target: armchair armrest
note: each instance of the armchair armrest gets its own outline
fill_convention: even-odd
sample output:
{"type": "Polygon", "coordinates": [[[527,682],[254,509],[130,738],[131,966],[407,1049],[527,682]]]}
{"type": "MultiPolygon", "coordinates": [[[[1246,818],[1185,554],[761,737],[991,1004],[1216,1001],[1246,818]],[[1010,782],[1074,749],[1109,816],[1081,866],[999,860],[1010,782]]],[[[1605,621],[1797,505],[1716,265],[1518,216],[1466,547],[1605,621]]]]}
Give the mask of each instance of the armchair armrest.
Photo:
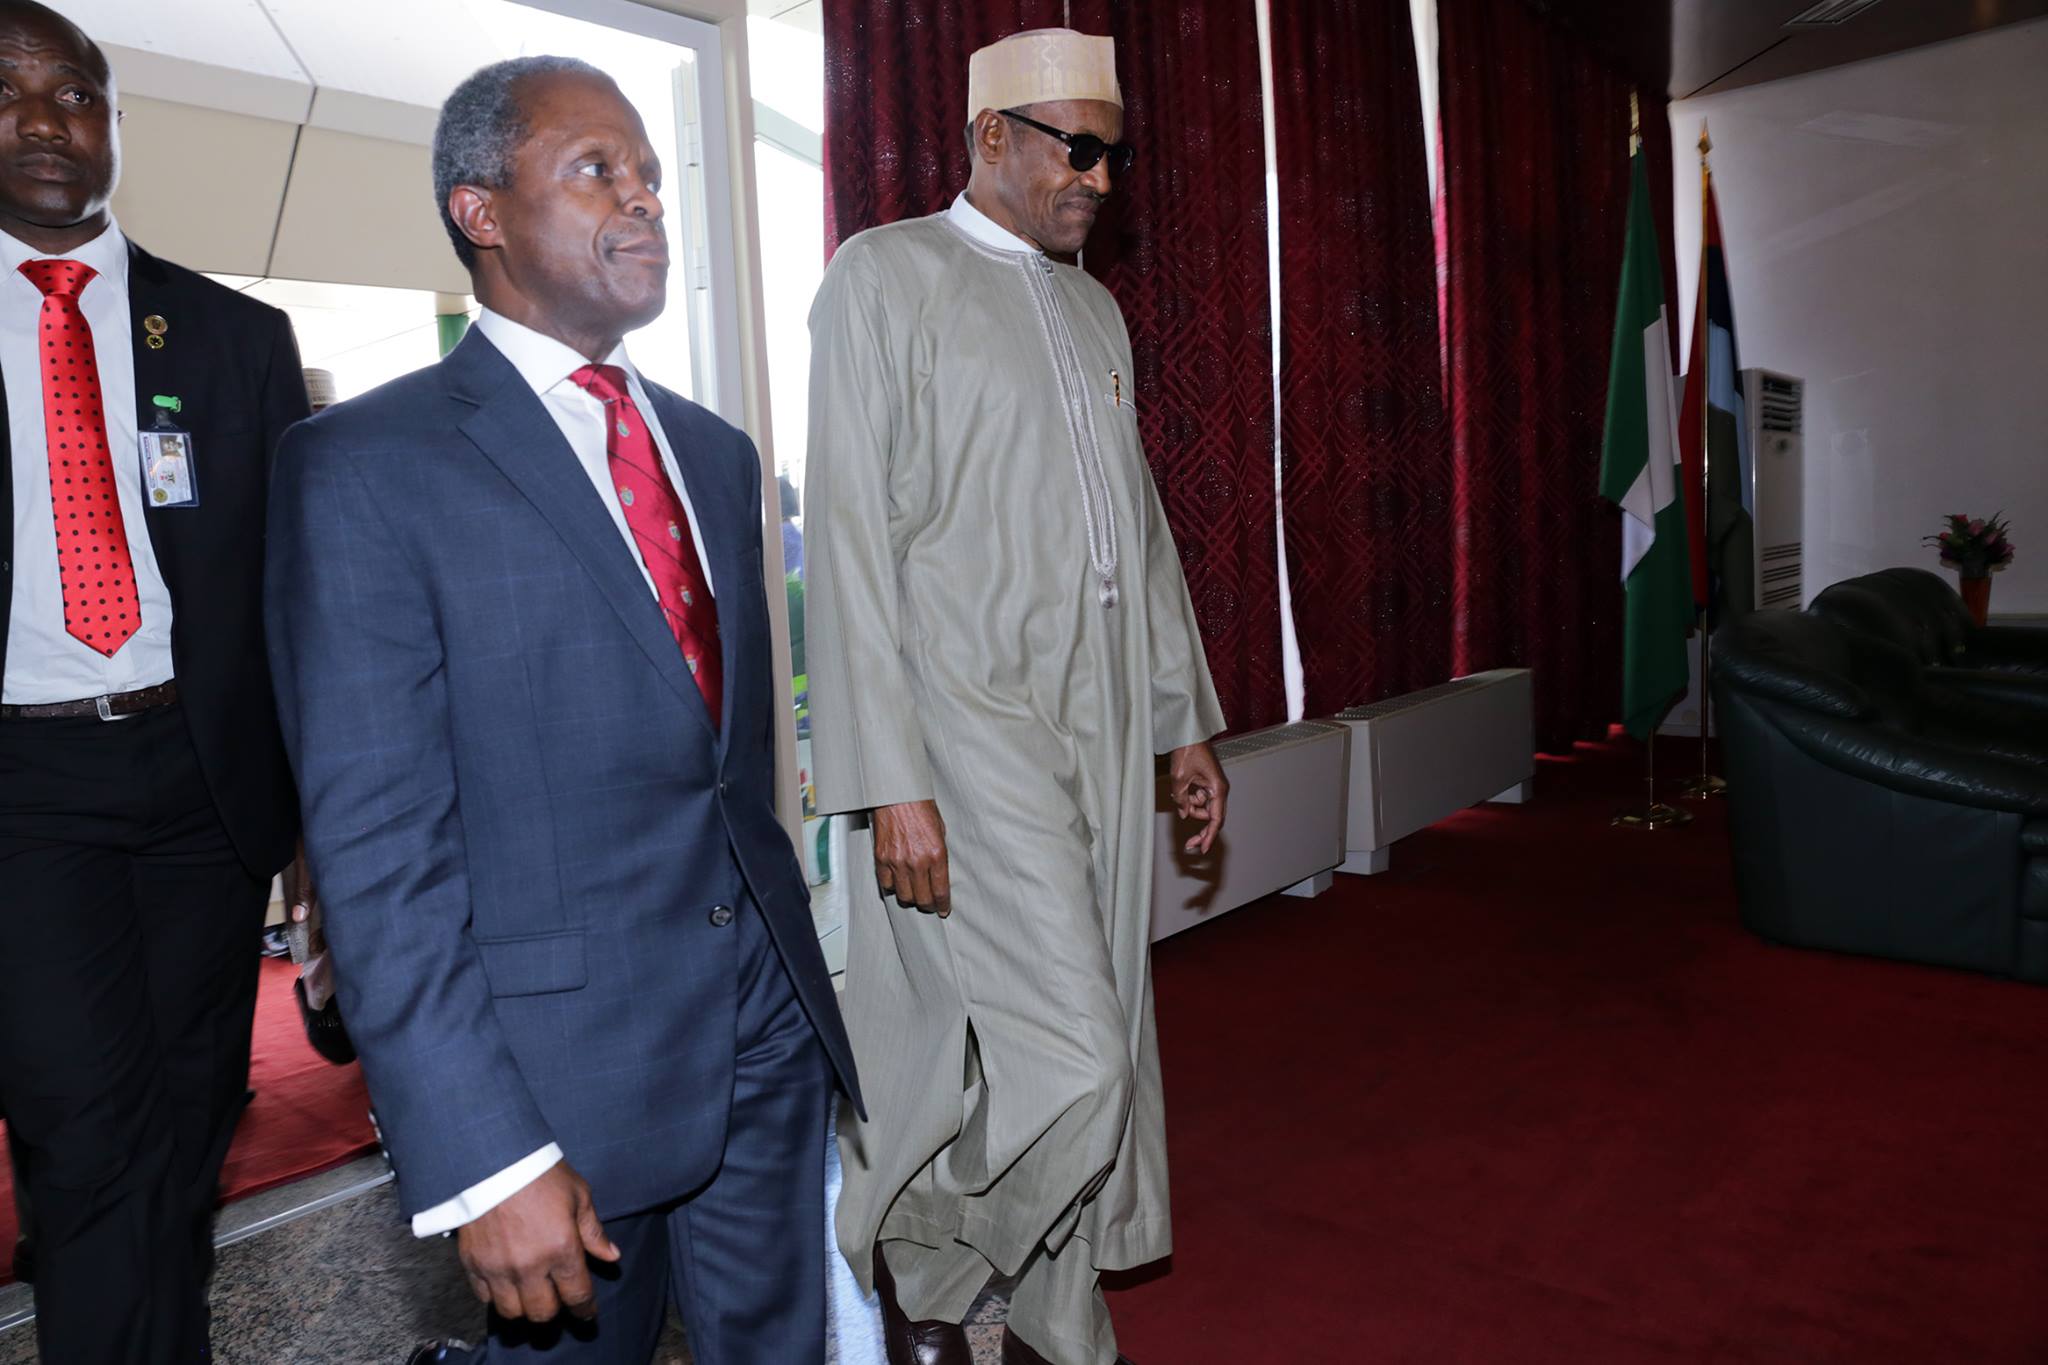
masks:
{"type": "Polygon", "coordinates": [[[1998,675],[1984,670],[1946,670],[1950,678],[1929,681],[1923,693],[1924,706],[1919,729],[1921,738],[1959,751],[1988,753],[2048,766],[2048,702],[2031,704],[2025,699],[2028,674],[2002,675],[2012,681],[2002,686],[1998,675]]]}
{"type": "Polygon", "coordinates": [[[1981,667],[1931,667],[1924,670],[1923,677],[1936,691],[1961,695],[2007,707],[2023,708],[2037,714],[2048,714],[2048,673],[2038,674],[1981,667]]]}
{"type": "Polygon", "coordinates": [[[1832,717],[1768,702],[1757,706],[1801,752],[1830,767],[1898,791],[1968,807],[2048,818],[2048,767],[1832,717]]]}
{"type": "Polygon", "coordinates": [[[2048,678],[2048,628],[2019,626],[1989,626],[1971,629],[1965,640],[1964,659],[1972,667],[2005,671],[2048,678]]]}

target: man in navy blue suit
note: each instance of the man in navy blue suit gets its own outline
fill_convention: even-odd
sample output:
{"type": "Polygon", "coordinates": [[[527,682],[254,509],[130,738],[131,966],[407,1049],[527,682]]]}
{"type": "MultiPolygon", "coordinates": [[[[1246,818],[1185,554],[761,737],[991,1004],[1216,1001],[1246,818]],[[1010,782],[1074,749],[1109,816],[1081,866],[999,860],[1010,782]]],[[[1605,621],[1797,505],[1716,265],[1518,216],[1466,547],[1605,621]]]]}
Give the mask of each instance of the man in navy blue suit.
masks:
{"type": "Polygon", "coordinates": [[[414,1360],[647,1362],[672,1295],[701,1365],[807,1365],[824,1360],[823,1141],[833,1078],[857,1098],[851,1058],[810,916],[803,874],[773,809],[771,653],[763,582],[761,465],[746,436],[635,372],[620,339],[662,312],[668,270],[657,162],[640,120],[609,79],[581,62],[528,57],[479,70],[444,106],[434,148],[436,198],[484,312],[445,361],[329,410],[292,430],[280,455],[268,549],[267,616],[281,711],[348,1018],[416,1234],[454,1233],[470,1283],[492,1309],[486,1344],[430,1343],[414,1360]]]}

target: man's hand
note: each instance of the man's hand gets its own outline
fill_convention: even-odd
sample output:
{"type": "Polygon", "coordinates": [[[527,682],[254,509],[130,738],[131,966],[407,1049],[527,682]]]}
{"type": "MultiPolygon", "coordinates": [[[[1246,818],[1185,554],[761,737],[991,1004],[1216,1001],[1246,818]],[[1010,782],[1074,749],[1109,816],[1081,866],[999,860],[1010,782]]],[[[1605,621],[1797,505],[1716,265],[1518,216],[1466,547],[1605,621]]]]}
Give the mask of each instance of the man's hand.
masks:
{"type": "Polygon", "coordinates": [[[1199,742],[1173,751],[1170,762],[1171,792],[1181,819],[1204,821],[1204,829],[1185,843],[1185,852],[1206,855],[1223,827],[1229,785],[1208,742],[1199,742]]]}
{"type": "Polygon", "coordinates": [[[309,960],[325,951],[324,936],[321,932],[317,914],[318,901],[302,839],[292,861],[282,873],[282,888],[289,922],[294,925],[305,925],[307,937],[306,955],[309,960]]]}
{"type": "Polygon", "coordinates": [[[616,1262],[621,1252],[607,1237],[595,1212],[588,1185],[564,1160],[477,1220],[458,1229],[458,1252],[474,1293],[504,1318],[547,1322],[565,1309],[577,1318],[590,1319],[596,1316],[596,1294],[585,1256],[616,1262]]]}
{"type": "Polygon", "coordinates": [[[871,816],[877,881],[881,893],[894,896],[900,906],[936,913],[941,919],[950,915],[950,881],[944,822],[934,801],[927,800],[875,808],[871,816]]]}

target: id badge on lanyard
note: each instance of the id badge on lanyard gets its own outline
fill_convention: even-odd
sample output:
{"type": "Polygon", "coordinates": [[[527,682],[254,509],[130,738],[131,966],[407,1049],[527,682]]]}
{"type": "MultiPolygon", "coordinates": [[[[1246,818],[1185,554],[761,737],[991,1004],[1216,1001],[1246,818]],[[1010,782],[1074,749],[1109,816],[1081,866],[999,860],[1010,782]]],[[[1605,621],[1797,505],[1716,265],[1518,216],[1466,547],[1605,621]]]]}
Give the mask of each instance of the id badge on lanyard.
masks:
{"type": "Polygon", "coordinates": [[[172,422],[171,414],[181,411],[183,401],[175,396],[155,395],[152,400],[156,410],[152,426],[139,433],[140,458],[145,504],[157,508],[196,507],[200,502],[196,481],[196,450],[193,434],[172,422]]]}

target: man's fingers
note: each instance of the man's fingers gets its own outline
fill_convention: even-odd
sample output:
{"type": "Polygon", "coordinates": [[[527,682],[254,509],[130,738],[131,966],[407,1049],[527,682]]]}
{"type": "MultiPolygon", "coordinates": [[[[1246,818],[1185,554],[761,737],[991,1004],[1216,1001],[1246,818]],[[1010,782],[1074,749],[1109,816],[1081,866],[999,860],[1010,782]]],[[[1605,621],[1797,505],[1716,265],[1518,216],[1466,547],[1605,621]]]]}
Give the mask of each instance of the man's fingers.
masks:
{"type": "Polygon", "coordinates": [[[597,1316],[597,1298],[595,1286],[583,1253],[583,1249],[579,1244],[574,1255],[552,1272],[552,1287],[558,1299],[560,1307],[579,1319],[589,1320],[597,1316]]]}
{"type": "Polygon", "coordinates": [[[907,888],[911,901],[919,910],[928,910],[934,905],[929,865],[922,863],[912,865],[907,888]]]}
{"type": "Polygon", "coordinates": [[[474,1295],[484,1304],[492,1304],[494,1300],[494,1295],[489,1281],[481,1275],[466,1271],[466,1277],[474,1295]]]}
{"type": "Polygon", "coordinates": [[[950,915],[950,870],[948,858],[942,854],[937,861],[932,871],[931,878],[935,911],[942,918],[950,915]]]}
{"type": "Polygon", "coordinates": [[[527,1319],[535,1323],[549,1322],[561,1313],[561,1304],[549,1272],[545,1270],[530,1271],[521,1277],[517,1292],[527,1319]]]}
{"type": "Polygon", "coordinates": [[[525,1306],[516,1283],[508,1277],[494,1276],[489,1279],[490,1301],[495,1312],[502,1318],[516,1320],[526,1317],[525,1306]]]}
{"type": "Polygon", "coordinates": [[[583,1252],[597,1259],[610,1263],[618,1261],[621,1255],[620,1249],[611,1241],[605,1232],[592,1204],[587,1201],[581,1203],[577,1213],[577,1228],[583,1252]]]}
{"type": "Polygon", "coordinates": [[[1207,823],[1202,836],[1202,852],[1207,853],[1220,835],[1224,825],[1224,803],[1220,794],[1209,806],[1207,823]]]}

